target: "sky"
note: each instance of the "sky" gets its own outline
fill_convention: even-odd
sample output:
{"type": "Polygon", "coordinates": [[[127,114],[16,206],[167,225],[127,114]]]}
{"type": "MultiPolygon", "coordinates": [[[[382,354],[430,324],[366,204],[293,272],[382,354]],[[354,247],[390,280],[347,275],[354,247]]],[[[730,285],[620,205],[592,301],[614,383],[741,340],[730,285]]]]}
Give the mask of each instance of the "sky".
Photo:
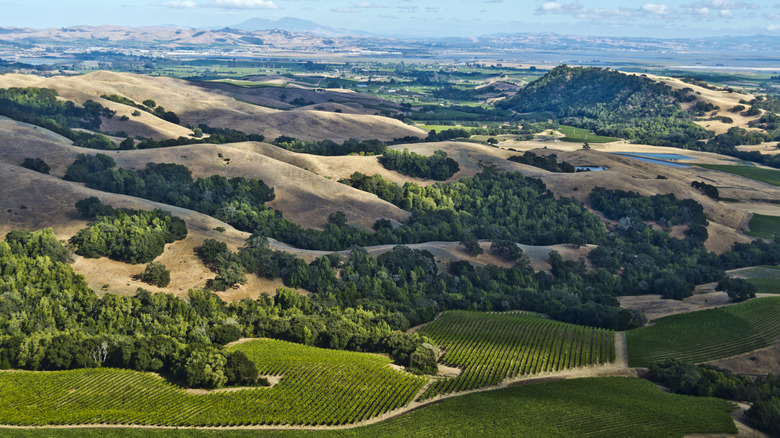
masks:
{"type": "Polygon", "coordinates": [[[157,0],[0,0],[0,26],[44,28],[83,25],[123,25],[127,26],[172,25],[191,27],[225,27],[253,18],[275,19],[292,17],[314,21],[325,26],[389,35],[450,36],[478,36],[499,33],[548,32],[562,34],[605,36],[628,36],[668,38],[731,35],[780,35],[780,0],[767,0],[748,2],[722,0],[633,2],[606,0],[541,1],[495,0],[157,0]]]}

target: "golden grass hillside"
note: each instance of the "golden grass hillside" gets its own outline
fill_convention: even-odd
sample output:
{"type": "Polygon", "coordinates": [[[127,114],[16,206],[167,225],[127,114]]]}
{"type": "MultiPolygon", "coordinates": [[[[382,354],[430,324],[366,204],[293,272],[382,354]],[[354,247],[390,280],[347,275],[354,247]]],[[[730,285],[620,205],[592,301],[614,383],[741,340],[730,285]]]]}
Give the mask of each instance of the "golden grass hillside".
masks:
{"type": "Polygon", "coordinates": [[[72,146],[68,140],[50,133],[46,130],[10,120],[0,120],[0,137],[9,140],[5,147],[0,148],[0,160],[13,165],[18,165],[27,157],[41,158],[52,166],[51,174],[61,177],[79,153],[92,154],[103,152],[114,158],[119,168],[142,169],[149,162],[182,164],[188,167],[196,178],[218,174],[229,178],[238,176],[261,179],[275,190],[276,199],[267,205],[282,211],[287,218],[305,227],[314,228],[324,227],[330,214],[339,211],[344,211],[350,224],[369,229],[376,220],[386,218],[400,223],[408,217],[408,213],[374,195],[357,190],[294,165],[260,153],[264,150],[280,149],[270,145],[258,148],[236,147],[229,145],[200,144],[156,149],[117,151],[100,151],[72,146]]]}
{"type": "MultiPolygon", "coordinates": [[[[327,139],[342,141],[352,138],[385,140],[407,136],[426,136],[423,130],[405,124],[397,120],[378,116],[333,113],[320,111],[281,111],[235,100],[231,97],[211,92],[195,83],[179,79],[100,71],[81,76],[42,78],[22,75],[0,75],[0,87],[34,86],[55,89],[65,98],[81,103],[90,98],[118,111],[118,115],[133,113],[133,108],[100,99],[100,95],[117,94],[139,103],[147,99],[152,99],[168,111],[173,111],[180,117],[182,125],[196,126],[200,124],[262,134],[271,140],[282,134],[306,140],[327,139]],[[121,113],[117,106],[124,107],[121,113]]],[[[158,120],[142,120],[141,122],[159,131],[159,136],[175,137],[188,135],[192,132],[182,126],[170,124],[148,114],[142,114],[141,119],[153,118],[158,120]]],[[[123,130],[132,135],[137,121],[132,117],[127,122],[109,121],[105,130],[123,130]]]]}
{"type": "MultiPolygon", "coordinates": [[[[668,85],[676,90],[687,88],[693,89],[697,99],[696,101],[683,105],[683,108],[688,108],[694,105],[699,101],[712,104],[720,108],[715,112],[709,112],[708,115],[723,116],[733,119],[733,124],[727,124],[720,121],[697,121],[696,124],[714,132],[718,134],[724,133],[730,128],[735,126],[747,129],[756,129],[748,127],[748,122],[757,120],[761,117],[760,115],[749,117],[744,116],[739,113],[733,113],[728,111],[735,106],[740,105],[740,100],[750,101],[756,96],[737,92],[731,93],[720,90],[713,90],[684,82],[680,79],[650,75],[646,75],[651,79],[668,85]]],[[[749,105],[742,105],[748,107],[749,105]]]]}

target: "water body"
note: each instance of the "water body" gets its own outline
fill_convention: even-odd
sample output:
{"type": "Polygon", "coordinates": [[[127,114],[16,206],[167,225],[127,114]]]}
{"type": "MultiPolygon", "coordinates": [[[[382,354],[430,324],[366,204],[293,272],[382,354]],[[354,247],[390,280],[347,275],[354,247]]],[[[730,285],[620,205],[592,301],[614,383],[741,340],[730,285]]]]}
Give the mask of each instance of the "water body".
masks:
{"type": "Polygon", "coordinates": [[[666,160],[685,160],[694,159],[694,158],[682,155],[676,154],[652,153],[616,153],[614,154],[627,157],[641,161],[668,166],[670,167],[685,168],[691,167],[690,165],[678,163],[666,160]]]}
{"type": "Polygon", "coordinates": [[[608,169],[608,167],[604,166],[575,166],[575,168],[577,172],[591,171],[603,171],[608,169]]]}

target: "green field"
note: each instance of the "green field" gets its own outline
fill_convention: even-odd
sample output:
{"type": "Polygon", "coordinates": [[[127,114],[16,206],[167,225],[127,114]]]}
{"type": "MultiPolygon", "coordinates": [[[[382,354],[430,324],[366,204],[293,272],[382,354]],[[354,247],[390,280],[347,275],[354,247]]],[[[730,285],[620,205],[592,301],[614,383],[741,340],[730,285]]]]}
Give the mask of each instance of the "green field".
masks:
{"type": "Polygon", "coordinates": [[[447,130],[454,129],[463,129],[467,131],[470,131],[474,128],[468,127],[449,125],[417,125],[418,127],[427,131],[433,130],[437,133],[447,130]]]}
{"type": "Polygon", "coordinates": [[[212,80],[206,82],[211,82],[232,85],[244,88],[265,88],[269,87],[276,88],[285,88],[286,84],[269,83],[249,81],[226,79],[221,79],[219,80],[212,80]]]}
{"type": "Polygon", "coordinates": [[[697,166],[708,169],[721,171],[738,175],[774,185],[780,185],[780,170],[778,170],[763,168],[747,165],[726,165],[704,164],[696,164],[697,166]]]}
{"type": "Polygon", "coordinates": [[[261,375],[283,376],[280,383],[271,388],[253,388],[200,395],[191,393],[164,380],[155,374],[115,369],[86,369],[52,372],[16,372],[0,373],[0,424],[31,425],[56,424],[117,424],[195,426],[217,426],[267,424],[329,425],[350,423],[367,419],[406,405],[413,399],[428,379],[390,368],[390,359],[377,355],[321,349],[276,340],[259,340],[240,344],[229,349],[244,351],[257,365],[261,375]]]}
{"type": "Polygon", "coordinates": [[[626,332],[629,366],[634,367],[648,366],[653,363],[671,358],[697,363],[729,357],[769,346],[780,338],[780,297],[754,299],[743,303],[718,308],[669,316],[655,320],[653,325],[626,332]]]}
{"type": "Polygon", "coordinates": [[[763,215],[759,214],[754,214],[749,223],[750,231],[744,233],[753,237],[772,239],[776,235],[780,234],[780,217],[763,215]]]}
{"type": "Polygon", "coordinates": [[[605,137],[594,134],[588,130],[564,125],[560,125],[558,130],[566,136],[560,139],[560,140],[568,142],[574,142],[603,143],[613,142],[620,140],[619,138],[605,137]]]}
{"type": "Polygon", "coordinates": [[[780,294],[780,267],[774,266],[756,266],[758,267],[747,268],[729,272],[729,276],[744,278],[749,282],[755,285],[758,289],[757,293],[763,293],[780,294]]]}
{"type": "Polygon", "coordinates": [[[444,313],[435,321],[420,329],[420,333],[431,337],[446,353],[441,360],[446,365],[464,369],[460,376],[437,381],[425,393],[422,398],[426,399],[439,395],[496,385],[505,379],[523,375],[530,375],[575,367],[615,361],[614,335],[612,331],[568,324],[542,318],[537,314],[526,312],[511,312],[495,314],[461,311],[450,311],[444,313]]]}
{"type": "Polygon", "coordinates": [[[529,437],[679,437],[695,433],[737,433],[729,412],[734,405],[721,399],[684,396],[665,393],[651,382],[633,378],[607,377],[565,380],[541,384],[515,387],[457,397],[372,425],[352,429],[315,431],[273,430],[246,430],[224,431],[202,430],[98,429],[76,429],[0,430],[1,436],[9,438],[240,438],[254,437],[293,438],[306,437],[323,438],[378,437],[399,438],[416,437],[481,438],[518,436],[529,437]]]}

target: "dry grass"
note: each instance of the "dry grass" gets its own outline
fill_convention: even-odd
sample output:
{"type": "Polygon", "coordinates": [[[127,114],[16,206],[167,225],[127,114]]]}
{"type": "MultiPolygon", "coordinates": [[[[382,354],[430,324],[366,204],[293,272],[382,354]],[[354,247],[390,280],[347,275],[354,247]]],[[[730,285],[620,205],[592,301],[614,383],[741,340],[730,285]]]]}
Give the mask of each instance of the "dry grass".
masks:
{"type": "MultiPolygon", "coordinates": [[[[100,95],[118,94],[138,102],[151,98],[167,110],[175,112],[180,118],[182,125],[196,126],[202,123],[215,127],[231,128],[250,133],[261,133],[268,138],[275,138],[283,134],[307,140],[316,139],[346,140],[350,138],[387,140],[407,136],[425,136],[424,130],[406,125],[398,120],[370,115],[342,114],[317,111],[280,111],[236,100],[232,97],[210,91],[194,83],[178,79],[102,71],[80,76],[44,78],[20,75],[0,75],[0,87],[31,86],[54,88],[64,97],[81,103],[90,98],[114,109],[122,110],[117,115],[133,112],[133,108],[100,99],[100,95]]],[[[159,136],[175,137],[192,134],[188,129],[168,123],[147,114],[142,114],[139,121],[160,131],[159,136]]],[[[122,122],[109,121],[111,129],[121,128],[129,133],[134,129],[143,129],[130,121],[122,122]]]]}
{"type": "MultiPolygon", "coordinates": [[[[748,122],[757,120],[762,116],[745,117],[738,113],[733,113],[728,110],[739,104],[739,100],[744,100],[748,101],[752,100],[755,96],[747,94],[735,93],[729,93],[725,91],[713,90],[698,86],[686,83],[679,79],[650,75],[646,75],[652,79],[664,83],[676,90],[687,88],[693,89],[696,94],[697,100],[693,102],[685,104],[682,108],[688,108],[694,105],[699,101],[710,103],[720,108],[713,115],[733,118],[734,124],[728,124],[718,121],[705,121],[695,122],[696,124],[714,132],[717,134],[725,133],[729,128],[736,126],[752,130],[756,128],[748,128],[748,122]]],[[[708,116],[714,113],[709,112],[708,116]]]]}
{"type": "MultiPolygon", "coordinates": [[[[491,242],[487,241],[480,242],[483,253],[477,256],[470,256],[458,242],[436,242],[405,245],[412,249],[426,250],[432,253],[440,270],[446,272],[448,262],[464,260],[478,266],[492,265],[509,267],[515,264],[499,257],[490,250],[491,242]]],[[[550,271],[551,267],[547,260],[551,251],[558,251],[564,259],[575,260],[581,257],[585,258],[595,245],[585,245],[578,248],[567,244],[554,245],[543,246],[519,245],[523,252],[528,256],[535,271],[550,271]]],[[[365,248],[373,256],[377,256],[393,249],[394,245],[381,245],[365,248]]]]}
{"type": "Polygon", "coordinates": [[[780,374],[780,343],[776,343],[775,345],[738,356],[732,358],[708,362],[708,363],[731,371],[738,374],[765,375],[771,373],[775,375],[780,374]]]}

